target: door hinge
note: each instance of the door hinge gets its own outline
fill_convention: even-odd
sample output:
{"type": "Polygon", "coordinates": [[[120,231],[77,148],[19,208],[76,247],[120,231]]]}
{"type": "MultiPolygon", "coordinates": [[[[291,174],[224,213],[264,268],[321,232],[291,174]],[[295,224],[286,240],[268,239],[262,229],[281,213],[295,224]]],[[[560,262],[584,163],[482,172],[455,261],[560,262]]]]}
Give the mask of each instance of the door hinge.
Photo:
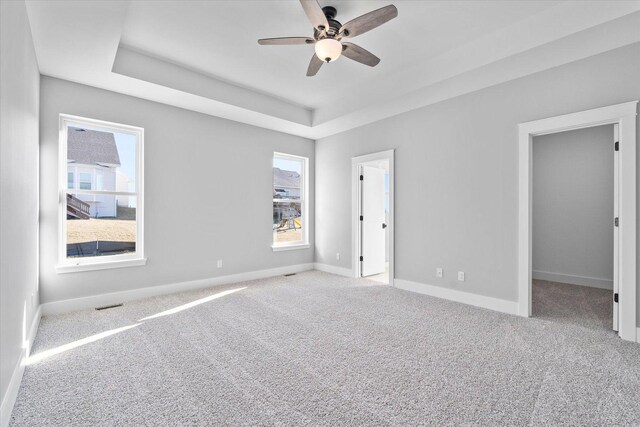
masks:
{"type": "Polygon", "coordinates": [[[360,261],[363,261],[363,256],[360,256],[360,261]]]}
{"type": "Polygon", "coordinates": [[[359,178],[360,178],[360,181],[363,181],[363,175],[361,174],[359,178]]]}
{"type": "Polygon", "coordinates": [[[362,214],[359,218],[360,221],[363,221],[363,217],[362,214]]]}
{"type": "Polygon", "coordinates": [[[619,219],[620,218],[616,217],[614,219],[614,225],[615,227],[619,227],[619,219]]]}
{"type": "Polygon", "coordinates": [[[614,144],[614,151],[619,151],[619,141],[616,141],[614,144]]]}
{"type": "Polygon", "coordinates": [[[618,293],[614,293],[614,302],[617,303],[619,302],[619,296],[618,296],[619,294],[618,293]]]}

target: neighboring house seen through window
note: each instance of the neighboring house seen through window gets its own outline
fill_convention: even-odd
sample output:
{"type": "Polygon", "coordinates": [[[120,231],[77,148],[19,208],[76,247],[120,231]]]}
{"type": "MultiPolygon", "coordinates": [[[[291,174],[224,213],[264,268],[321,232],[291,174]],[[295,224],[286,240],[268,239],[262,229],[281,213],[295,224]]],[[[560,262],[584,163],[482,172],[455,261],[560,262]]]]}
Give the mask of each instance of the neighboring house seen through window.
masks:
{"type": "Polygon", "coordinates": [[[70,116],[61,115],[61,133],[60,149],[66,162],[60,165],[61,175],[62,192],[60,211],[61,236],[58,272],[68,272],[144,264],[142,232],[143,211],[142,207],[143,183],[142,167],[143,163],[143,129],[135,127],[70,116]],[[66,183],[62,178],[62,173],[66,173],[66,183]],[[75,186],[74,177],[79,180],[75,186]]]}
{"type": "Polygon", "coordinates": [[[308,160],[307,158],[274,152],[273,164],[273,250],[286,249],[292,249],[302,246],[308,246],[308,238],[307,209],[306,202],[308,198],[308,187],[306,179],[308,160]]]}

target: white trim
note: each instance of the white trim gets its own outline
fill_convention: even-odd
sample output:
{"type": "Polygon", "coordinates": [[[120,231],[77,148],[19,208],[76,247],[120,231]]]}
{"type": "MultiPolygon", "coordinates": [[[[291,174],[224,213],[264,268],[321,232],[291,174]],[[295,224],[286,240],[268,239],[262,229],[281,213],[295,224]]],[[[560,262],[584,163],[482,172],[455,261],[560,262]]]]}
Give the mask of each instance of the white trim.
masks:
{"type": "Polygon", "coordinates": [[[310,244],[302,243],[301,244],[279,245],[273,245],[271,246],[273,251],[276,252],[284,251],[297,250],[306,249],[310,248],[310,244]]]}
{"type": "Polygon", "coordinates": [[[69,191],[75,194],[100,195],[104,195],[125,196],[133,196],[137,197],[138,195],[137,193],[133,192],[105,191],[107,190],[87,190],[71,189],[74,191],[69,191]]]}
{"type": "Polygon", "coordinates": [[[473,306],[479,307],[513,315],[517,315],[519,312],[517,302],[490,297],[458,290],[400,279],[395,279],[395,288],[431,296],[473,306]]]}
{"type": "Polygon", "coordinates": [[[0,406],[0,427],[8,427],[11,418],[11,414],[17,398],[21,382],[25,368],[24,361],[26,358],[26,350],[23,348],[21,354],[15,366],[5,395],[0,406]]]}
{"type": "Polygon", "coordinates": [[[0,427],[7,427],[10,421],[13,408],[15,404],[21,383],[25,368],[25,360],[29,357],[37,332],[40,322],[42,314],[41,306],[38,306],[31,323],[25,344],[25,348],[23,348],[14,369],[5,395],[0,406],[0,427]]]}
{"type": "Polygon", "coordinates": [[[35,340],[42,316],[42,305],[39,305],[32,320],[32,322],[28,333],[26,346],[26,350],[27,358],[30,354],[35,340]]]}
{"type": "Polygon", "coordinates": [[[531,177],[532,145],[534,136],[608,124],[618,124],[620,133],[619,138],[619,219],[619,259],[613,268],[618,268],[619,294],[619,336],[624,340],[635,341],[636,327],[637,258],[636,253],[637,230],[636,201],[637,195],[636,118],[638,100],[620,104],[539,120],[519,124],[519,167],[518,250],[518,266],[519,314],[526,317],[531,316],[531,272],[532,258],[531,214],[532,181],[531,177]]]}
{"type": "MultiPolygon", "coordinates": [[[[620,244],[619,227],[615,227],[614,223],[613,232],[613,260],[614,264],[613,273],[613,289],[614,295],[619,292],[619,276],[620,244]]],[[[620,205],[619,201],[620,195],[620,184],[619,180],[620,176],[620,151],[614,151],[614,169],[614,178],[613,217],[616,218],[620,215],[619,209],[620,205]]],[[[617,332],[619,329],[619,306],[614,301],[612,304],[612,329],[617,332]]],[[[613,124],[613,141],[619,141],[619,124],[613,124]]]]}
{"type": "Polygon", "coordinates": [[[537,136],[603,125],[617,123],[622,118],[628,116],[635,116],[637,107],[638,101],[633,101],[624,103],[558,116],[518,124],[520,133],[527,133],[537,136]]]}
{"type": "Polygon", "coordinates": [[[565,274],[543,271],[538,271],[532,270],[532,277],[533,279],[564,283],[609,290],[613,290],[613,280],[607,279],[565,274]]]}
{"type": "Polygon", "coordinates": [[[636,340],[639,344],[640,342],[640,327],[638,327],[636,333],[636,340]]]}
{"type": "Polygon", "coordinates": [[[42,304],[42,315],[52,315],[125,302],[144,298],[218,286],[294,273],[311,270],[315,267],[313,263],[306,263],[269,269],[209,278],[141,288],[130,290],[89,296],[46,303],[42,304]]]}
{"type": "Polygon", "coordinates": [[[334,266],[333,265],[318,263],[314,263],[314,269],[316,270],[333,274],[346,277],[353,277],[352,269],[334,266]]]}
{"type": "Polygon", "coordinates": [[[54,268],[58,274],[99,270],[140,266],[146,265],[147,259],[145,258],[140,259],[109,260],[107,261],[97,261],[94,263],[88,264],[68,265],[70,264],[58,265],[54,268]]]}
{"type": "Polygon", "coordinates": [[[352,159],[352,209],[351,213],[352,217],[352,264],[351,277],[360,278],[361,274],[359,257],[361,252],[360,249],[361,240],[360,242],[361,225],[359,220],[360,212],[360,201],[359,168],[363,163],[384,160],[389,160],[389,241],[389,285],[394,286],[395,278],[395,252],[394,248],[395,244],[395,225],[394,221],[395,211],[394,195],[395,191],[395,169],[394,165],[395,149],[354,157],[352,159]]]}
{"type": "MultiPolygon", "coordinates": [[[[134,265],[143,265],[146,260],[144,256],[144,128],[66,114],[59,114],[58,166],[58,191],[59,195],[58,208],[58,265],[55,270],[60,273],[79,271],[102,270],[102,269],[126,267],[134,265]],[[66,237],[67,232],[66,209],[66,193],[70,191],[67,187],[67,127],[73,124],[134,135],[136,139],[136,192],[123,194],[136,196],[136,253],[114,255],[102,257],[67,258],[66,237]],[[137,261],[129,265],[125,263],[115,262],[124,260],[137,261]],[[81,264],[91,268],[79,268],[81,264]]],[[[74,193],[79,192],[86,194],[119,195],[123,192],[110,191],[73,189],[74,193]]],[[[92,182],[96,182],[94,176],[92,182]]]]}

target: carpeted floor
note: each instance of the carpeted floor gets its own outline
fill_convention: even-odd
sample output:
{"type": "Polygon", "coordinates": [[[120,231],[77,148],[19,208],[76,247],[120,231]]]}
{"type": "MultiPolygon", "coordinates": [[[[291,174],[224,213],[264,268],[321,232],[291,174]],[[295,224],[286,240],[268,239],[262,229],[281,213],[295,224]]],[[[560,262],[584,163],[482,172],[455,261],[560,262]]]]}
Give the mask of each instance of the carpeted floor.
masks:
{"type": "Polygon", "coordinates": [[[43,318],[33,351],[31,364],[27,367],[12,418],[12,426],[149,425],[636,425],[640,425],[640,345],[622,341],[610,329],[610,293],[602,290],[542,282],[534,285],[534,319],[525,319],[403,291],[370,281],[351,279],[314,271],[295,275],[147,299],[104,311],[91,310],[43,318]]]}

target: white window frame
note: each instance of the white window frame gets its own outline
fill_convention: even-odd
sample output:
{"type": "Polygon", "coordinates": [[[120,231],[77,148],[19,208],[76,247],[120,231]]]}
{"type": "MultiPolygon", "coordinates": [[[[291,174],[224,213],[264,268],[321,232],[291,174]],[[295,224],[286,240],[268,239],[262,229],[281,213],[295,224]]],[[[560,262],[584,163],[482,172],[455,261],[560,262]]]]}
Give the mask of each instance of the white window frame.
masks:
{"type": "MultiPolygon", "coordinates": [[[[308,165],[309,159],[306,157],[278,152],[274,152],[271,160],[272,172],[273,170],[273,159],[278,158],[302,162],[301,175],[301,192],[300,196],[301,210],[301,221],[303,225],[302,230],[302,241],[282,243],[277,243],[273,241],[273,232],[271,235],[272,242],[271,247],[274,252],[291,250],[306,249],[310,247],[309,240],[308,201],[309,188],[308,171],[308,165]]],[[[271,190],[273,194],[273,171],[271,177],[271,190]]],[[[272,199],[272,213],[273,216],[273,196],[272,199]]]]}
{"type": "Polygon", "coordinates": [[[144,128],[76,116],[64,114],[60,114],[59,121],[59,159],[58,163],[59,177],[58,191],[59,195],[58,258],[57,273],[66,273],[137,266],[146,264],[146,259],[144,255],[144,161],[144,128]],[[136,214],[136,249],[135,253],[79,258],[67,258],[66,238],[67,234],[66,203],[66,195],[68,191],[77,194],[101,194],[133,196],[137,197],[136,214]],[[136,148],[136,185],[135,192],[104,191],[92,190],[68,189],[67,174],[68,170],[67,155],[67,130],[69,126],[84,126],[109,132],[127,133],[135,136],[137,141],[136,148]]]}

